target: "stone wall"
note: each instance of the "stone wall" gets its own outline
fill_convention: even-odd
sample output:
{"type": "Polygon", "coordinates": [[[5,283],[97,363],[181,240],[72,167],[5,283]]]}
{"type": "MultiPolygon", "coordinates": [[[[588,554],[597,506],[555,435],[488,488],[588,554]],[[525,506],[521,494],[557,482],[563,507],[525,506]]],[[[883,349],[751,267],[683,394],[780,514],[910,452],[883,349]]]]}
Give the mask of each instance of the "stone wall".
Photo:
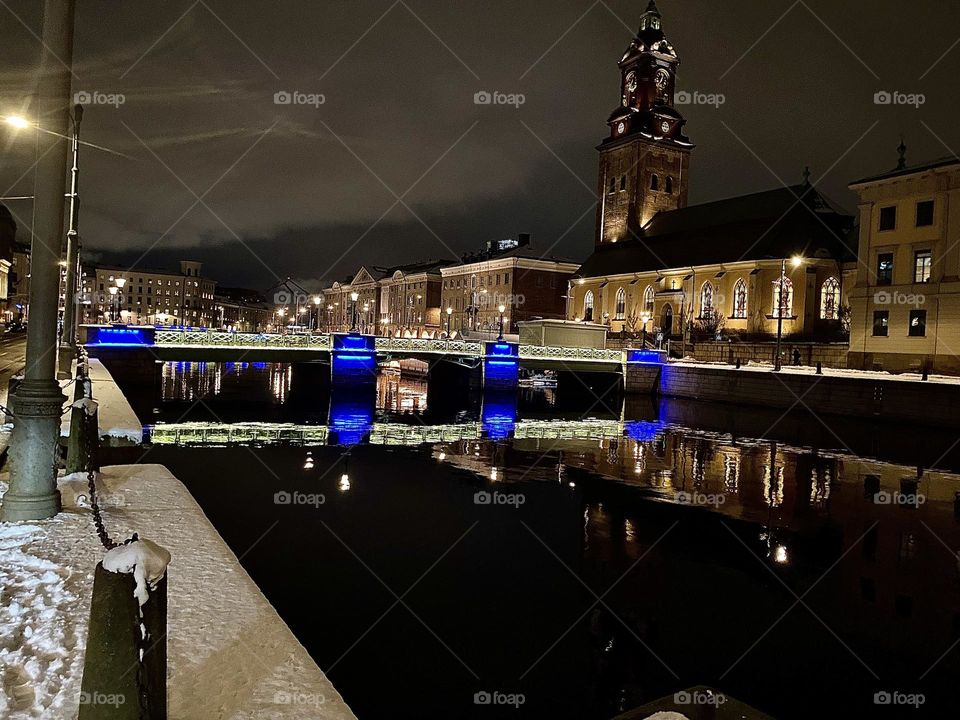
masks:
{"type": "Polygon", "coordinates": [[[914,423],[960,427],[960,415],[955,411],[960,404],[960,385],[912,380],[874,378],[866,376],[836,376],[790,373],[776,373],[766,370],[741,369],[675,364],[663,365],[660,380],[660,395],[715,402],[725,402],[785,409],[807,409],[818,414],[879,418],[914,423]]]}
{"type": "MultiPolygon", "coordinates": [[[[688,347],[688,354],[703,362],[723,362],[733,365],[738,358],[743,365],[751,361],[774,363],[776,348],[776,342],[730,342],[722,341],[698,343],[688,347]]],[[[794,349],[799,350],[801,358],[800,364],[814,366],[819,361],[824,367],[835,368],[846,368],[848,348],[847,343],[826,343],[792,342],[783,341],[782,346],[783,364],[793,364],[794,349]]]]}

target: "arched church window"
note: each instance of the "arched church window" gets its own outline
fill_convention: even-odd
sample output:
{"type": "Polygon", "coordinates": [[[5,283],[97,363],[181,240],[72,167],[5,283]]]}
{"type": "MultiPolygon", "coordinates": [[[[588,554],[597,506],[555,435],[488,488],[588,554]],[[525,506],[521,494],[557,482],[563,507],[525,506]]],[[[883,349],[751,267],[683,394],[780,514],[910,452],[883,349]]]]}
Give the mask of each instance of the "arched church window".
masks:
{"type": "Polygon", "coordinates": [[[834,277],[829,277],[823,284],[821,291],[821,302],[820,315],[821,319],[834,320],[839,319],[840,296],[841,293],[839,280],[834,277]]]}
{"type": "Polygon", "coordinates": [[[616,179],[615,177],[611,177],[609,183],[609,193],[612,194],[616,191],[616,179]]]}
{"type": "Polygon", "coordinates": [[[659,191],[659,176],[656,174],[652,174],[650,184],[650,189],[654,191],[659,191]]]}
{"type": "Polygon", "coordinates": [[[622,175],[620,181],[620,191],[625,191],[626,189],[626,175],[622,175]]]}
{"type": "Polygon", "coordinates": [[[626,293],[623,287],[618,289],[615,298],[615,319],[620,320],[625,319],[626,311],[626,293]]]}
{"type": "Polygon", "coordinates": [[[714,288],[711,282],[708,281],[703,284],[701,292],[701,318],[711,318],[714,313],[714,288]]]}
{"type": "Polygon", "coordinates": [[[787,318],[793,317],[792,308],[794,292],[792,281],[788,278],[783,278],[783,286],[781,294],[781,284],[780,279],[773,282],[773,317],[776,318],[782,317],[787,318]]]}
{"type": "Polygon", "coordinates": [[[670,175],[666,179],[666,191],[669,195],[673,193],[673,179],[670,175]]]}
{"type": "Polygon", "coordinates": [[[584,321],[589,322],[593,321],[594,309],[594,295],[592,290],[588,290],[584,297],[584,321]]]}
{"type": "Polygon", "coordinates": [[[746,284],[741,277],[737,282],[734,289],[734,293],[733,318],[738,319],[743,319],[747,318],[747,289],[746,284]]]}
{"type": "Polygon", "coordinates": [[[647,286],[644,292],[644,312],[649,315],[652,316],[654,312],[655,298],[655,292],[653,286],[647,286]]]}

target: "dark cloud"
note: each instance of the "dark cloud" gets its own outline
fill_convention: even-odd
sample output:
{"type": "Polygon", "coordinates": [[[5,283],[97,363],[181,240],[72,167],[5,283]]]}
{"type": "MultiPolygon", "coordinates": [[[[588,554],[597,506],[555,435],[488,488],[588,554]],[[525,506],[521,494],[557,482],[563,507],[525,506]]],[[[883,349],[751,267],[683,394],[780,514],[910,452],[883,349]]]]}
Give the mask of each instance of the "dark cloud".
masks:
{"type": "MultiPolygon", "coordinates": [[[[86,0],[78,5],[74,90],[125,95],[122,106],[89,106],[84,123],[85,139],[135,158],[84,151],[82,228],[87,247],[105,261],[165,265],[187,256],[206,261],[209,272],[226,283],[269,287],[279,275],[324,281],[346,275],[362,263],[381,264],[461,253],[487,240],[531,231],[538,246],[583,259],[592,245],[596,146],[605,134],[605,119],[618,100],[617,62],[647,0],[452,3],[435,0],[320,2],[292,1],[129,3],[86,0]],[[474,105],[474,93],[483,90],[525,94],[520,109],[474,105]],[[276,105],[274,94],[283,91],[325,96],[321,105],[276,105]]],[[[703,0],[661,0],[667,34],[681,55],[681,88],[726,96],[722,107],[687,106],[688,132],[698,146],[693,158],[690,201],[697,202],[796,182],[807,164],[827,193],[851,210],[848,181],[893,166],[900,134],[906,134],[912,161],[940,156],[959,146],[952,79],[960,68],[960,47],[929,69],[955,43],[956,4],[813,0],[797,4],[767,0],[720,3],[703,0]],[[921,109],[874,105],[874,93],[883,89],[926,94],[921,109]]],[[[3,112],[19,112],[29,94],[39,45],[20,21],[40,34],[39,2],[11,1],[0,30],[5,59],[0,96],[3,112]]],[[[31,193],[31,176],[14,183],[32,162],[30,143],[1,131],[0,189],[16,195],[31,193]]],[[[28,223],[29,207],[22,202],[11,206],[28,223]]]]}

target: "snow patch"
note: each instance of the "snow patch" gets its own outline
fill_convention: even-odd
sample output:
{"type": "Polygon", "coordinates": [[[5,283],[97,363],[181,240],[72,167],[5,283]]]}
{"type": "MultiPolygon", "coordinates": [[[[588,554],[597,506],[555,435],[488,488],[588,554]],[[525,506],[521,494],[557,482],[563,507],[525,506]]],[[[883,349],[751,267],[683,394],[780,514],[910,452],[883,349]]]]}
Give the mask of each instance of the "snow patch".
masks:
{"type": "Polygon", "coordinates": [[[141,608],[149,598],[149,591],[155,589],[158,582],[165,575],[171,556],[166,549],[147,539],[140,539],[133,542],[109,550],[104,557],[102,563],[105,570],[118,573],[133,573],[136,584],[134,594],[141,608]]]}

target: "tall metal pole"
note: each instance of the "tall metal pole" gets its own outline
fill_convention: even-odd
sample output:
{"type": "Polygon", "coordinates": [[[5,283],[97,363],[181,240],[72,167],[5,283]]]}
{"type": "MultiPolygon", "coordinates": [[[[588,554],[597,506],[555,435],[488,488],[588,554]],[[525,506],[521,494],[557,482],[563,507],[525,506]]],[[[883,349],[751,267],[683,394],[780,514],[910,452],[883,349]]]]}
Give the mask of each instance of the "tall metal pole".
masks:
{"type": "Polygon", "coordinates": [[[63,323],[59,359],[59,378],[69,379],[77,341],[77,316],[79,307],[76,294],[79,275],[79,236],[78,231],[79,209],[79,167],[80,125],[83,115],[83,105],[77,104],[74,108],[72,119],[73,130],[72,137],[72,160],[69,211],[69,227],[66,239],[66,249],[65,256],[66,268],[63,323]]]}
{"type": "Polygon", "coordinates": [[[785,259],[782,259],[778,298],[778,310],[777,314],[778,318],[775,366],[774,371],[781,371],[781,350],[784,303],[785,267],[785,259]]]}
{"type": "Polygon", "coordinates": [[[50,131],[37,133],[37,161],[31,256],[30,319],[28,324],[25,375],[13,398],[15,422],[10,448],[12,466],[9,488],[4,497],[0,517],[4,521],[38,520],[54,516],[60,509],[60,496],[56,482],[56,454],[58,447],[61,407],[65,399],[55,378],[58,344],[57,331],[60,273],[59,259],[64,227],[64,197],[67,160],[65,141],[68,132],[75,0],[45,0],[44,7],[38,96],[37,121],[50,131]]]}

